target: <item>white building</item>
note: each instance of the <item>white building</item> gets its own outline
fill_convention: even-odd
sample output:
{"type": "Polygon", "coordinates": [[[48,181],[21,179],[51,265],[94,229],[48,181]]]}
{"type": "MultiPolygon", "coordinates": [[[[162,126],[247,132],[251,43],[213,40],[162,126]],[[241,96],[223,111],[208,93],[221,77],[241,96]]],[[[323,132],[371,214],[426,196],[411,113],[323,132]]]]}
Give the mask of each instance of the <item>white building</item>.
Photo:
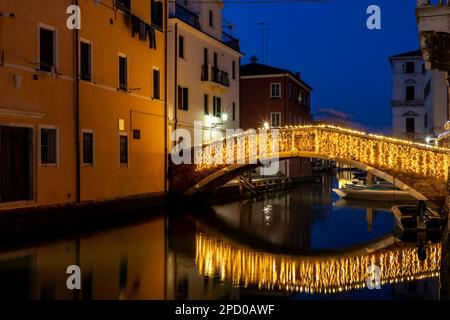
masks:
{"type": "Polygon", "coordinates": [[[447,109],[447,95],[445,79],[445,73],[432,70],[427,70],[420,50],[392,56],[390,60],[393,72],[393,97],[392,101],[393,135],[399,137],[423,142],[428,137],[435,137],[443,131],[443,125],[448,120],[447,109]]]}
{"type": "Polygon", "coordinates": [[[444,132],[444,124],[449,119],[448,108],[446,78],[445,72],[433,70],[427,70],[425,77],[425,83],[424,94],[427,122],[426,131],[426,135],[430,137],[435,138],[443,132],[444,132]]]}
{"type": "Polygon", "coordinates": [[[241,54],[239,50],[239,41],[222,30],[222,14],[223,4],[221,0],[202,2],[196,1],[178,0],[171,3],[170,8],[168,46],[168,100],[170,129],[188,129],[193,139],[194,121],[202,122],[203,140],[208,141],[223,137],[226,129],[234,129],[239,128],[239,70],[241,54]]]}

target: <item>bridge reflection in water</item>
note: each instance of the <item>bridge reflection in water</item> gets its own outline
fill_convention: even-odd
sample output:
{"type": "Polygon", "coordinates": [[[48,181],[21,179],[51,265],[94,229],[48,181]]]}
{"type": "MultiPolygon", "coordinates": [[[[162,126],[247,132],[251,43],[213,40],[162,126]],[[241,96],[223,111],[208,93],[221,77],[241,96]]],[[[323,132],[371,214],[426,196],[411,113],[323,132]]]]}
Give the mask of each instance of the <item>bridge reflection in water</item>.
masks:
{"type": "Polygon", "coordinates": [[[295,256],[274,254],[236,245],[223,241],[216,237],[198,233],[196,237],[196,262],[199,273],[204,276],[211,277],[218,277],[223,281],[230,282],[235,286],[248,288],[254,286],[260,289],[307,293],[333,293],[365,288],[368,275],[368,267],[373,264],[379,266],[381,270],[381,285],[389,284],[435,277],[439,276],[441,257],[441,244],[430,244],[427,248],[427,260],[419,261],[416,248],[412,245],[396,244],[376,252],[356,255],[350,253],[342,255],[315,256],[295,256]]]}

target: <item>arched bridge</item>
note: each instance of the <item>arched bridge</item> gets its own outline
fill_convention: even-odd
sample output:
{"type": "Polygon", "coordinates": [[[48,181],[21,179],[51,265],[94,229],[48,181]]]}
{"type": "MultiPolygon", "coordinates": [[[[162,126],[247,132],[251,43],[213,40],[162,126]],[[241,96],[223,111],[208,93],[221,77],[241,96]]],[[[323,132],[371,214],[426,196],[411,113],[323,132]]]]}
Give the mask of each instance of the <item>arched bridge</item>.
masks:
{"type": "Polygon", "coordinates": [[[420,200],[429,200],[442,207],[445,202],[449,163],[450,149],[432,146],[328,125],[307,125],[284,128],[267,133],[263,130],[256,132],[249,132],[215,141],[184,151],[183,156],[189,155],[192,164],[184,164],[176,165],[170,160],[171,192],[188,196],[204,192],[208,192],[250,169],[260,166],[263,159],[287,159],[300,157],[315,158],[338,161],[367,171],[395,185],[420,200]]]}

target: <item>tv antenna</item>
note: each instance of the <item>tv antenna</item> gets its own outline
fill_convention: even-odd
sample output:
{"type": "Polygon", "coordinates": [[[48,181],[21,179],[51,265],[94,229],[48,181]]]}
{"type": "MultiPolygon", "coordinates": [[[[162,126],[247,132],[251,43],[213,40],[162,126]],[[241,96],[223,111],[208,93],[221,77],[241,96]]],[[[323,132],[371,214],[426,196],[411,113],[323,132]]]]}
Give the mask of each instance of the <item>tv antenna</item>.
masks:
{"type": "Polygon", "coordinates": [[[261,29],[262,33],[262,60],[264,64],[267,64],[268,62],[268,53],[269,55],[268,48],[269,26],[269,24],[265,22],[261,22],[257,24],[261,29]]]}

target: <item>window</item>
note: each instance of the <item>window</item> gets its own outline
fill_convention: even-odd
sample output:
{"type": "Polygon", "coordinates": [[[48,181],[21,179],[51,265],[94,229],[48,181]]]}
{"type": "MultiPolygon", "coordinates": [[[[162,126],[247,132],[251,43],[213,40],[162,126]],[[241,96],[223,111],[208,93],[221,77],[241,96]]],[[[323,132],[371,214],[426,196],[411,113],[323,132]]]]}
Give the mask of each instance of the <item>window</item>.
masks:
{"type": "Polygon", "coordinates": [[[117,7],[122,10],[128,13],[132,12],[131,11],[131,0],[116,0],[115,2],[117,7]]]}
{"type": "Polygon", "coordinates": [[[415,87],[413,86],[407,86],[406,89],[406,100],[409,101],[415,100],[415,87]]]}
{"type": "Polygon", "coordinates": [[[234,61],[232,61],[232,79],[235,80],[236,78],[236,62],[234,61]]]}
{"type": "Polygon", "coordinates": [[[274,128],[279,128],[281,125],[281,113],[277,112],[275,113],[271,113],[271,126],[274,128]]]}
{"type": "Polygon", "coordinates": [[[429,79],[426,86],[425,85],[424,92],[424,99],[427,99],[431,92],[431,79],[429,79]]]}
{"type": "Polygon", "coordinates": [[[233,102],[232,107],[232,121],[236,121],[236,103],[233,102]]]}
{"type": "Polygon", "coordinates": [[[207,48],[204,48],[203,58],[202,75],[202,81],[208,81],[209,79],[209,61],[208,56],[209,56],[207,48]]]}
{"type": "Polygon", "coordinates": [[[185,43],[184,39],[185,40],[183,36],[179,36],[179,58],[185,58],[185,43]]]}
{"type": "Polygon", "coordinates": [[[209,97],[206,93],[204,96],[204,113],[205,115],[209,115],[209,97]]]}
{"type": "Polygon", "coordinates": [[[281,98],[281,84],[279,83],[271,83],[271,88],[270,97],[273,98],[281,98]]]}
{"type": "Polygon", "coordinates": [[[222,115],[222,110],[221,105],[222,107],[222,101],[220,97],[213,97],[213,116],[216,117],[221,117],[222,115]]]}
{"type": "Polygon", "coordinates": [[[45,165],[52,164],[57,164],[57,133],[55,128],[41,128],[40,133],[40,137],[41,159],[41,164],[45,165]]]}
{"type": "Polygon", "coordinates": [[[163,4],[161,1],[155,0],[151,0],[151,18],[152,24],[160,28],[164,27],[163,26],[163,4]]]}
{"type": "Polygon", "coordinates": [[[123,165],[128,165],[128,136],[125,134],[121,133],[119,137],[119,142],[120,164],[123,165]]]}
{"type": "Polygon", "coordinates": [[[93,165],[94,163],[94,136],[93,132],[83,132],[83,164],[86,165],[93,165]]]}
{"type": "Polygon", "coordinates": [[[80,76],[81,80],[90,81],[92,80],[92,48],[90,43],[85,41],[81,41],[80,44],[80,76]]]}
{"type": "Polygon", "coordinates": [[[133,139],[137,140],[141,140],[141,130],[139,129],[134,129],[133,132],[133,139]]]}
{"type": "Polygon", "coordinates": [[[213,65],[215,70],[219,69],[218,68],[218,55],[215,51],[213,54],[213,65]]]}
{"type": "Polygon", "coordinates": [[[429,114],[425,113],[424,118],[424,127],[427,128],[428,126],[428,115],[429,114]]]}
{"type": "Polygon", "coordinates": [[[415,118],[406,118],[406,132],[409,133],[415,133],[415,118]]]}
{"type": "Polygon", "coordinates": [[[40,27],[39,34],[39,53],[40,55],[39,68],[41,71],[50,72],[55,68],[56,64],[56,58],[55,31],[46,28],[40,27]]]}
{"type": "Polygon", "coordinates": [[[422,74],[426,74],[426,69],[425,64],[422,64],[422,74]]]}
{"type": "Polygon", "coordinates": [[[213,11],[211,10],[209,10],[209,25],[210,27],[214,27],[214,20],[213,11]]]}
{"type": "Polygon", "coordinates": [[[415,63],[413,62],[407,62],[405,65],[405,71],[406,73],[411,74],[415,73],[415,63]]]}
{"type": "Polygon", "coordinates": [[[156,69],[154,69],[153,72],[153,98],[159,100],[160,98],[160,71],[156,69]]]}
{"type": "Polygon", "coordinates": [[[127,74],[128,70],[127,61],[127,57],[125,56],[119,56],[119,89],[124,91],[128,91],[128,79],[127,74]]]}
{"type": "Polygon", "coordinates": [[[189,92],[188,88],[184,88],[180,86],[178,88],[178,109],[186,111],[188,111],[189,107],[189,92]]]}

